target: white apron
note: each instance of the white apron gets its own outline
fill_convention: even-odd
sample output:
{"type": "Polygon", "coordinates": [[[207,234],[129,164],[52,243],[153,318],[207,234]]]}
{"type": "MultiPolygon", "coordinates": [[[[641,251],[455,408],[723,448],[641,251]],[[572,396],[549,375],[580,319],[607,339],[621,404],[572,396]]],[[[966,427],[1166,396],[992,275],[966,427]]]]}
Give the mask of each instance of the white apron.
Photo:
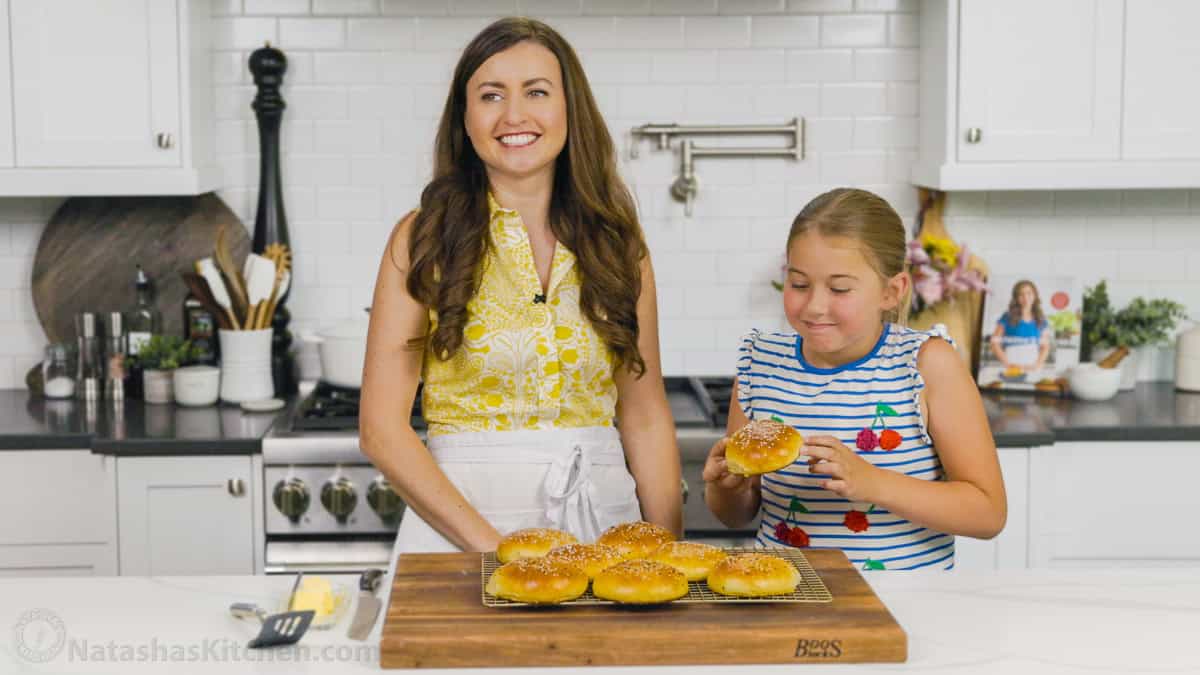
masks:
{"type": "MultiPolygon", "coordinates": [[[[634,480],[626,467],[624,453],[617,430],[611,426],[551,430],[459,433],[431,437],[426,445],[444,473],[466,498],[502,535],[521,528],[546,527],[566,530],[583,542],[593,542],[600,533],[615,524],[642,519],[634,480]]],[[[397,559],[401,553],[461,551],[409,508],[401,519],[387,575],[379,592],[386,610],[397,559]]],[[[376,638],[383,622],[381,618],[375,626],[376,638]]]]}

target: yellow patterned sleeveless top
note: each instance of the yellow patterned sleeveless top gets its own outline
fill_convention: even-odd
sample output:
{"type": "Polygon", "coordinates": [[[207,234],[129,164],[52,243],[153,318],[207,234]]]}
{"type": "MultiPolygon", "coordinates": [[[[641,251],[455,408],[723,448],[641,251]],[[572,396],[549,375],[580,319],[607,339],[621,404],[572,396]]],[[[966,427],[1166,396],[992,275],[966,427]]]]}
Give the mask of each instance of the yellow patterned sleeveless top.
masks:
{"type": "MultiPolygon", "coordinates": [[[[462,432],[552,429],[612,425],[618,393],[613,378],[615,358],[579,307],[580,277],[574,254],[560,242],[556,244],[544,300],[526,229],[517,211],[501,207],[489,193],[491,243],[483,259],[480,286],[469,304],[462,346],[449,360],[440,360],[427,348],[423,362],[423,413],[431,436],[462,432]]],[[[430,331],[437,325],[436,311],[430,310],[430,331]]]]}

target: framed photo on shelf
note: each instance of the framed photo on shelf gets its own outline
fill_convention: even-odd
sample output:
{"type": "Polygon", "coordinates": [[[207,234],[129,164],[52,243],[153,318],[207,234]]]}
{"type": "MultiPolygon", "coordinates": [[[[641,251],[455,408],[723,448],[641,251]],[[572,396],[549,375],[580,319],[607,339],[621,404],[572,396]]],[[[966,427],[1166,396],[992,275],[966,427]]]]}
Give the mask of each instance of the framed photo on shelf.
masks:
{"type": "Polygon", "coordinates": [[[1082,291],[1077,279],[1055,275],[1033,275],[1029,276],[995,275],[989,279],[983,314],[978,382],[980,388],[991,390],[1041,391],[1058,394],[1065,392],[1066,373],[1080,362],[1082,291]]]}

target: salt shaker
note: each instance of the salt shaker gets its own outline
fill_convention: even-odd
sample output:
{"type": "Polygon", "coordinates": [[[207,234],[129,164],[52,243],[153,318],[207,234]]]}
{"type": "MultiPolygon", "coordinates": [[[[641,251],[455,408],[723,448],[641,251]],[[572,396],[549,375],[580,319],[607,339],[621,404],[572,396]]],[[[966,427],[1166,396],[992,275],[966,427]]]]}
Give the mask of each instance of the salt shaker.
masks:
{"type": "Polygon", "coordinates": [[[57,343],[46,346],[46,357],[43,363],[43,393],[46,398],[60,399],[74,397],[75,385],[71,364],[69,360],[68,345],[57,343]]]}

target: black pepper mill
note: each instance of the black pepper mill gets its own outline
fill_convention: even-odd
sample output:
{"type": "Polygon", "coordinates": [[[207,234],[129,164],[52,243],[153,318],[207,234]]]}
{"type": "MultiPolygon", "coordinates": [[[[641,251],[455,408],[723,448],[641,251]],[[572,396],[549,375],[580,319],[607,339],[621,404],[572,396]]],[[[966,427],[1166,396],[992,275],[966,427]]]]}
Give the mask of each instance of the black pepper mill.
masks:
{"type": "MultiPolygon", "coordinates": [[[[257,118],[260,141],[260,182],[252,245],[252,252],[263,254],[268,244],[277,243],[291,247],[284,208],[279,157],[279,135],[281,119],[286,105],[279,91],[287,66],[287,60],[282,52],[270,46],[269,42],[249,56],[249,65],[257,90],[252,106],[257,118]]],[[[279,298],[272,322],[272,373],[276,395],[294,394],[298,388],[297,366],[290,349],[293,339],[288,327],[290,316],[286,304],[291,289],[279,298]]]]}

